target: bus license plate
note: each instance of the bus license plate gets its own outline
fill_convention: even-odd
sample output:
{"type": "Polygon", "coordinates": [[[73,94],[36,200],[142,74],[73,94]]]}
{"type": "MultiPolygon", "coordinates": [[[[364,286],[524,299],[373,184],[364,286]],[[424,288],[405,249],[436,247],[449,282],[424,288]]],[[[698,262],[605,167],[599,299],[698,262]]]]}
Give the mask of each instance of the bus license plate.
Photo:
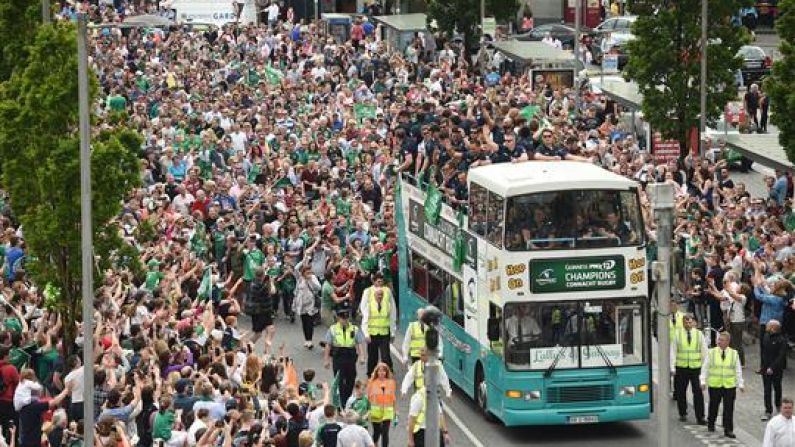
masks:
{"type": "Polygon", "coordinates": [[[567,419],[569,424],[580,424],[599,423],[599,418],[595,415],[588,415],[584,416],[571,416],[567,419]]]}

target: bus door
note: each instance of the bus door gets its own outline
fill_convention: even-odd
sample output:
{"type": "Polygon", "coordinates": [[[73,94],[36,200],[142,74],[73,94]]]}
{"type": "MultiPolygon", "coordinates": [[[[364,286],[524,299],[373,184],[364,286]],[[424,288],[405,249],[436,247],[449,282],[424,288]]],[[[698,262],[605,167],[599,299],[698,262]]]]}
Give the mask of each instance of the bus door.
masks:
{"type": "Polygon", "coordinates": [[[630,356],[642,358],[644,337],[643,336],[643,319],[641,305],[622,305],[616,306],[615,311],[614,321],[618,322],[618,328],[615,343],[622,345],[622,350],[625,356],[630,356]]]}

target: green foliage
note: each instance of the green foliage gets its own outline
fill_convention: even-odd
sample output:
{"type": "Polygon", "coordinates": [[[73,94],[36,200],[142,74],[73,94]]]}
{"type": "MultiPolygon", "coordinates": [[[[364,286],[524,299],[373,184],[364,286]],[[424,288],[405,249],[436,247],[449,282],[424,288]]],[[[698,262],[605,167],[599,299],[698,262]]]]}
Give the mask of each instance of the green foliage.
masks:
{"type": "MultiPolygon", "coordinates": [[[[52,284],[61,291],[57,306],[65,323],[64,346],[70,350],[75,334],[75,321],[80,320],[81,294],[80,202],[80,164],[79,159],[76,30],[73,24],[62,22],[52,26],[40,27],[33,44],[29,48],[25,66],[17,68],[0,92],[0,158],[3,164],[3,186],[9,192],[14,212],[25,229],[26,241],[30,254],[38,260],[31,265],[31,273],[38,284],[52,284]]],[[[113,219],[119,214],[125,194],[140,183],[138,161],[135,154],[141,143],[141,137],[128,130],[104,131],[92,137],[92,214],[95,243],[94,254],[98,265],[108,266],[112,254],[123,246],[113,219]]],[[[91,96],[96,97],[97,81],[92,75],[91,96]]]]}
{"type": "MultiPolygon", "coordinates": [[[[643,97],[642,110],[646,119],[655,131],[660,131],[664,138],[680,140],[683,157],[687,154],[688,130],[699,125],[700,107],[700,63],[701,1],[670,0],[635,0],[630,5],[632,12],[641,14],[633,28],[636,38],[628,44],[630,58],[625,70],[625,76],[636,82],[643,97]]],[[[748,0],[709,0],[708,38],[711,43],[707,53],[707,123],[713,123],[720,116],[726,103],[737,97],[735,74],[742,62],[735,56],[746,37],[743,29],[732,24],[731,18],[748,0]]]]}
{"type": "Polygon", "coordinates": [[[486,0],[486,15],[495,17],[498,23],[514,22],[516,19],[516,15],[520,7],[520,4],[518,0],[486,0]]]}
{"type": "Polygon", "coordinates": [[[0,83],[10,78],[14,68],[22,64],[27,56],[27,47],[33,40],[39,25],[41,11],[39,2],[34,0],[2,0],[0,4],[0,83]]]}
{"type": "Polygon", "coordinates": [[[781,40],[779,48],[782,55],[781,59],[774,62],[771,75],[765,82],[764,86],[770,98],[771,120],[780,130],[779,141],[786,151],[789,160],[795,161],[795,121],[793,117],[795,113],[795,0],[781,0],[778,5],[779,9],[779,16],[776,23],[776,30],[781,40]]]}
{"type": "MultiPolygon", "coordinates": [[[[465,45],[468,50],[473,47],[481,33],[480,26],[480,0],[427,0],[427,17],[429,25],[434,19],[439,29],[451,36],[458,34],[463,35],[465,45]]],[[[495,18],[498,23],[513,22],[520,5],[518,0],[486,0],[486,16],[495,18]]]]}

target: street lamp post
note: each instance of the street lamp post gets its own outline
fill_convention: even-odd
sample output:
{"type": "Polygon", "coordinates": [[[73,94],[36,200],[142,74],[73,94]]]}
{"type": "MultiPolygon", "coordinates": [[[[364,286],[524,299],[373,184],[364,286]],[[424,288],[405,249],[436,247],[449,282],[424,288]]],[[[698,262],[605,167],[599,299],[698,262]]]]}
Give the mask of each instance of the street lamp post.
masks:
{"type": "Polygon", "coordinates": [[[41,5],[42,23],[46,25],[50,23],[51,21],[51,14],[50,1],[48,0],[41,0],[41,5]]]}
{"type": "MultiPolygon", "coordinates": [[[[701,0],[701,60],[700,66],[701,70],[700,87],[700,141],[704,141],[706,133],[706,116],[707,84],[707,70],[708,32],[708,0],[701,0]]],[[[699,144],[702,157],[708,148],[705,148],[703,143],[699,144]]]]}
{"type": "Polygon", "coordinates": [[[83,327],[83,348],[84,388],[89,395],[83,401],[84,420],[87,421],[84,430],[84,446],[94,446],[94,401],[91,396],[94,389],[93,316],[93,248],[91,190],[90,110],[88,58],[87,15],[80,14],[77,21],[78,71],[79,130],[80,148],[81,228],[82,307],[83,327]]]}
{"type": "Polygon", "coordinates": [[[654,278],[656,282],[657,308],[658,358],[658,374],[657,413],[659,432],[659,447],[670,447],[670,401],[668,397],[670,389],[670,341],[669,322],[671,287],[671,259],[674,207],[674,190],[673,185],[663,183],[649,184],[649,192],[657,227],[657,260],[653,266],[654,278]]]}

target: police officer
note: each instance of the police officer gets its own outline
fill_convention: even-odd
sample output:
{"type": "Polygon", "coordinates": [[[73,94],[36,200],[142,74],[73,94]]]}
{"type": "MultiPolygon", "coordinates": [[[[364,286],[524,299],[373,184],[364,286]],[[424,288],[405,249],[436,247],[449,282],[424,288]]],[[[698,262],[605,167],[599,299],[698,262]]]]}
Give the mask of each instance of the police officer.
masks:
{"type": "Polygon", "coordinates": [[[325,337],[324,364],[325,369],[333,364],[333,372],[336,377],[338,374],[340,401],[345,403],[352,393],[356,378],[356,362],[358,357],[360,365],[364,363],[364,337],[360,329],[349,321],[350,314],[347,309],[342,309],[337,312],[337,322],[330,327],[325,337]]]}
{"type": "Polygon", "coordinates": [[[704,416],[704,398],[699,382],[702,360],[707,354],[707,344],[703,333],[696,328],[695,318],[690,314],[686,314],[683,319],[684,328],[676,331],[671,341],[670,349],[672,362],[671,372],[674,376],[674,385],[680,421],[685,422],[687,409],[687,388],[689,384],[693,394],[693,402],[695,410],[696,419],[699,425],[707,425],[704,416]]]}
{"type": "Polygon", "coordinates": [[[700,378],[702,389],[708,387],[709,395],[708,424],[708,431],[714,432],[718,409],[723,400],[723,424],[725,436],[729,438],[737,438],[733,432],[733,415],[737,388],[744,392],[744,383],[741,364],[737,351],[729,347],[731,338],[729,333],[723,331],[718,337],[718,345],[710,350],[702,363],[700,378]]]}
{"type": "Polygon", "coordinates": [[[368,378],[380,360],[387,364],[391,370],[393,366],[390,351],[390,344],[397,332],[396,323],[396,308],[393,297],[389,288],[383,286],[383,277],[379,274],[375,274],[374,285],[366,289],[363,294],[359,309],[362,316],[362,329],[368,348],[367,372],[368,378]]]}

